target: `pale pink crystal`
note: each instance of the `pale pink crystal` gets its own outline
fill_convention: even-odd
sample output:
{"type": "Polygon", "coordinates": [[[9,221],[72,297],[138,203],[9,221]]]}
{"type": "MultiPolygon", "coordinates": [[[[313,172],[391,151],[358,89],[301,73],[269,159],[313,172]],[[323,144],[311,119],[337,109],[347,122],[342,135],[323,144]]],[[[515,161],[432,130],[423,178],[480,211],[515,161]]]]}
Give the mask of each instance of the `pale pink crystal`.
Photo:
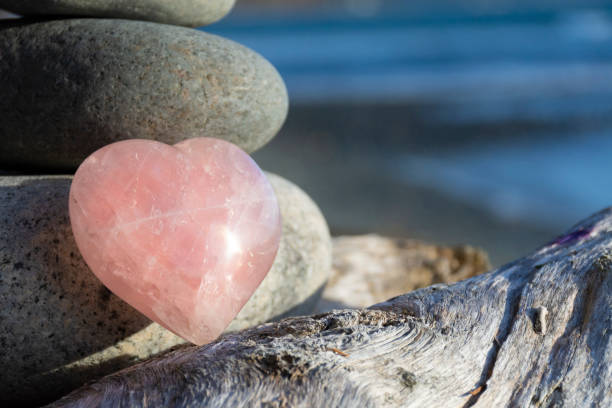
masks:
{"type": "Polygon", "coordinates": [[[76,242],[86,262],[99,279],[112,291],[148,317],[195,344],[204,344],[216,338],[237,314],[266,275],[272,264],[279,245],[281,226],[279,208],[273,191],[264,174],[249,156],[233,144],[218,139],[194,138],[171,146],[148,140],[128,140],[106,146],[89,156],[77,170],[70,190],[70,217],[76,242]]]}

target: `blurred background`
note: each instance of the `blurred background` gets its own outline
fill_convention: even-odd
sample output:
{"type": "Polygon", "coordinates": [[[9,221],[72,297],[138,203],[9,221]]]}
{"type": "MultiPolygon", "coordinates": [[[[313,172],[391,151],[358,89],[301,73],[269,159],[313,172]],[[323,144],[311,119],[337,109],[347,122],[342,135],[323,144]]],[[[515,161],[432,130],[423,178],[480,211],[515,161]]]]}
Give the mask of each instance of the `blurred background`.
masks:
{"type": "Polygon", "coordinates": [[[612,2],[585,0],[568,1],[516,0],[297,0],[289,1],[239,0],[229,17],[203,30],[235,40],[259,52],[277,68],[287,84],[291,102],[290,113],[281,134],[254,156],[262,167],[298,183],[320,206],[334,235],[375,232],[386,235],[415,238],[442,244],[473,244],[488,250],[494,265],[500,265],[533,250],[590,214],[612,204],[609,176],[612,163],[612,2]]]}

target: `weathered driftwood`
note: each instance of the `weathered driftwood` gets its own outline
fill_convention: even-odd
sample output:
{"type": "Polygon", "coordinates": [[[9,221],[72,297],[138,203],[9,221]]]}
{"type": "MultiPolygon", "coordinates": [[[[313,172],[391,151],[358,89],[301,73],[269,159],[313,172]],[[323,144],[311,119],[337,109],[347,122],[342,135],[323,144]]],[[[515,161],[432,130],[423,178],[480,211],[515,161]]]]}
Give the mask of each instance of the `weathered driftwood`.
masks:
{"type": "Polygon", "coordinates": [[[315,312],[321,313],[342,308],[360,308],[369,306],[408,292],[438,283],[453,283],[488,271],[491,267],[487,255],[483,250],[464,245],[451,247],[434,245],[410,239],[384,237],[375,234],[333,237],[332,262],[332,271],[315,312]]]}
{"type": "Polygon", "coordinates": [[[497,407],[501,406],[572,407],[612,407],[612,209],[608,209],[584,221],[567,234],[529,256],[489,273],[449,286],[440,284],[406,294],[366,309],[337,311],[309,317],[293,318],[228,335],[209,345],[181,349],[159,358],[125,370],[78,390],[53,406],[138,406],[225,407],[233,406],[302,407],[332,406],[355,407],[497,407]]]}

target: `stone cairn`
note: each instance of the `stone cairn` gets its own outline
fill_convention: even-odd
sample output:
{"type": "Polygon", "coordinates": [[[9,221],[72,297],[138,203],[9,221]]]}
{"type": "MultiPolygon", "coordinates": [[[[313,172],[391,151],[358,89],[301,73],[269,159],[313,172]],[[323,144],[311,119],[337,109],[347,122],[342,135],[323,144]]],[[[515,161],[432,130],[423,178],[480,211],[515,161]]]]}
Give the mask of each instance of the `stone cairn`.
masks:
{"type": "MultiPolygon", "coordinates": [[[[86,267],[73,240],[68,213],[69,176],[88,155],[104,145],[124,139],[141,138],[172,144],[187,138],[205,136],[229,140],[251,154],[275,136],[287,116],[288,103],[286,89],[276,70],[260,55],[229,40],[189,28],[209,24],[223,17],[231,8],[234,0],[0,0],[0,8],[28,17],[0,22],[0,368],[0,406],[34,406],[51,402],[79,386],[181,344],[185,341],[140,314],[107,290],[86,267]]],[[[279,201],[283,222],[283,238],[271,272],[227,330],[236,330],[284,316],[311,312],[330,271],[331,246],[328,227],[315,203],[296,186],[278,176],[268,174],[279,201]]]]}

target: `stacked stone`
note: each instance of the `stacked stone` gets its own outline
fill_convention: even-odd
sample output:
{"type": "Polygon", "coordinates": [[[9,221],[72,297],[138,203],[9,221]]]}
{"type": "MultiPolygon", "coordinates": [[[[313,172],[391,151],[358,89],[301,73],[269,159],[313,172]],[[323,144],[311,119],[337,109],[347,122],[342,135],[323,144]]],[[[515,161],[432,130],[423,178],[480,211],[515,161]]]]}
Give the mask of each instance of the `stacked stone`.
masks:
{"type": "MultiPolygon", "coordinates": [[[[232,41],[189,28],[209,24],[226,15],[234,0],[0,0],[0,8],[31,17],[0,22],[0,281],[0,368],[0,406],[33,406],[48,402],[87,382],[185,342],[149,320],[109,292],[88,269],[74,243],[68,213],[68,193],[72,177],[52,174],[72,173],[85,157],[106,144],[129,138],[152,139],[172,144],[189,137],[217,137],[234,143],[252,153],[275,136],[285,119],[288,105],[286,89],[276,70],[260,55],[232,41]]],[[[309,313],[314,306],[330,271],[331,244],[327,225],[315,203],[296,186],[278,176],[268,174],[280,204],[283,221],[283,237],[272,270],[229,328],[235,330],[287,315],[309,313]]]]}

